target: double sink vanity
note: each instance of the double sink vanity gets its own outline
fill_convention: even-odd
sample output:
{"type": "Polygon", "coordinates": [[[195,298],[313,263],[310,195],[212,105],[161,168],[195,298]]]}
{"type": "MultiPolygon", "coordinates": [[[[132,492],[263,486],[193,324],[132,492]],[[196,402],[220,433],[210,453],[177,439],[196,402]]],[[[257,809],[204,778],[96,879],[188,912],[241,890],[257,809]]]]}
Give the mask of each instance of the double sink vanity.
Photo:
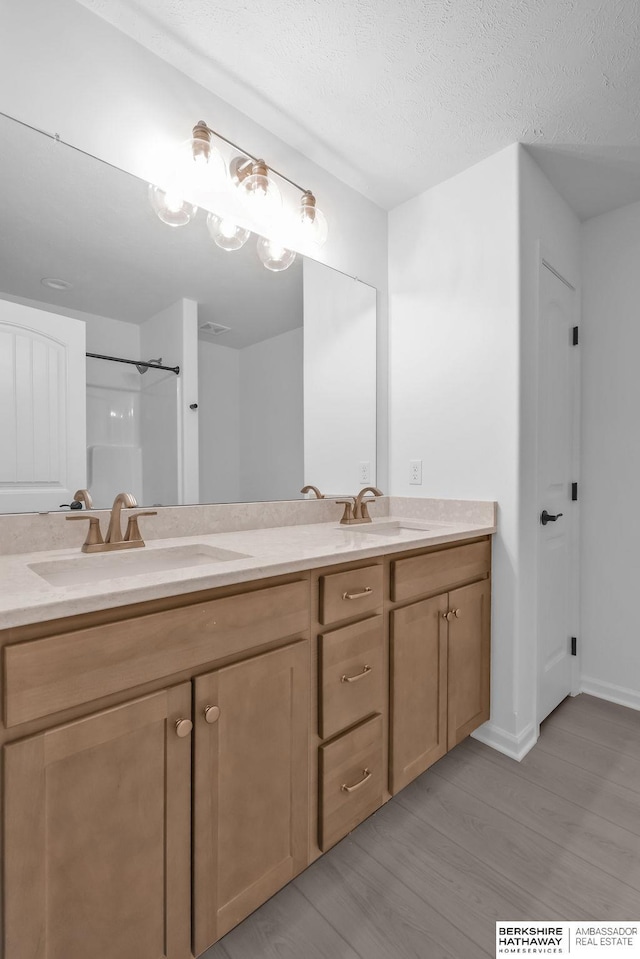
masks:
{"type": "Polygon", "coordinates": [[[495,504],[383,498],[370,525],[340,525],[336,504],[309,504],[310,521],[266,527],[153,540],[144,549],[89,555],[68,548],[0,557],[3,666],[3,959],[159,959],[188,959],[201,953],[489,717],[491,533],[495,532],[495,504]]]}

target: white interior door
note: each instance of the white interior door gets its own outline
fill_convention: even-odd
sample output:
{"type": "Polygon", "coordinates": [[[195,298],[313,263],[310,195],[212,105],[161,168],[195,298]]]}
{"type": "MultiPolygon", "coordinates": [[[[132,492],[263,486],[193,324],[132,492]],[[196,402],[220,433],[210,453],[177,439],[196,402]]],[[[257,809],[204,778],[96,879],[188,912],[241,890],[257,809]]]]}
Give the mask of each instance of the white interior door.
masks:
{"type": "Polygon", "coordinates": [[[44,511],[57,510],[62,503],[68,503],[76,490],[86,485],[86,370],[84,322],[0,299],[0,512],[44,511]]]}
{"type": "Polygon", "coordinates": [[[571,636],[575,634],[576,612],[574,598],[574,581],[577,559],[574,536],[575,507],[571,499],[571,483],[577,479],[574,473],[576,412],[575,407],[577,363],[572,334],[576,319],[576,291],[543,263],[540,272],[540,315],[538,475],[538,659],[538,722],[542,721],[572,690],[573,678],[571,636]]]}

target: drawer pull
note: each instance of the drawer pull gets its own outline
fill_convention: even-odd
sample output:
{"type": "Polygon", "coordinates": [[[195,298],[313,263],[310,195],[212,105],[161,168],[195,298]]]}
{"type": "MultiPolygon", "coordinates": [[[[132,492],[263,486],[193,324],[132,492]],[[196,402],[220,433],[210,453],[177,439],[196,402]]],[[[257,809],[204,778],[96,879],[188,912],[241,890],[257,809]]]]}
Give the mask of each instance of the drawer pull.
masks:
{"type": "Polygon", "coordinates": [[[348,793],[355,791],[371,778],[372,773],[367,767],[363,771],[363,777],[357,782],[351,785],[343,784],[341,786],[341,791],[348,793]]]}
{"type": "Polygon", "coordinates": [[[368,586],[362,590],[356,591],[348,591],[344,592],[342,596],[343,600],[353,600],[365,597],[373,592],[373,588],[368,586]]]}
{"type": "Polygon", "coordinates": [[[357,681],[365,676],[372,671],[372,667],[366,664],[361,672],[353,676],[349,677],[344,674],[341,678],[341,683],[352,683],[357,681]]]}

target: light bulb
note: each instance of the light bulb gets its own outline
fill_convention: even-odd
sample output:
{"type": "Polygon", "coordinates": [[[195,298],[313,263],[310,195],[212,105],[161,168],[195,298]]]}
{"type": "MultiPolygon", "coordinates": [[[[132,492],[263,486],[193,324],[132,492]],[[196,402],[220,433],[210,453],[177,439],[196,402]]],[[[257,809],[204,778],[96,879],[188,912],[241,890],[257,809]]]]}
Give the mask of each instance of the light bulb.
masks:
{"type": "Polygon", "coordinates": [[[193,218],[197,212],[197,207],[183,199],[175,187],[169,187],[166,191],[150,183],[148,193],[151,206],[161,221],[172,227],[186,226],[193,218]]]}
{"type": "Polygon", "coordinates": [[[268,168],[263,160],[252,161],[242,157],[237,157],[231,164],[232,177],[236,183],[242,199],[247,209],[258,222],[267,222],[279,213],[282,205],[282,198],[278,186],[269,176],[268,168]]]}
{"type": "Polygon", "coordinates": [[[226,165],[220,153],[211,141],[211,133],[204,121],[200,121],[193,129],[193,136],[179,146],[175,156],[171,179],[182,196],[192,197],[201,193],[218,192],[224,187],[227,176],[226,165]]]}
{"type": "Polygon", "coordinates": [[[314,195],[309,191],[305,191],[302,196],[299,213],[299,233],[301,243],[305,245],[312,244],[317,247],[323,246],[327,239],[328,233],[328,224],[325,215],[317,207],[314,195]]]}
{"type": "Polygon", "coordinates": [[[279,272],[285,270],[293,263],[296,257],[296,253],[282,246],[279,241],[262,237],[258,239],[257,248],[258,256],[265,267],[269,270],[275,272],[279,272]]]}
{"type": "Polygon", "coordinates": [[[214,242],[221,248],[228,251],[232,251],[240,249],[247,241],[250,235],[250,231],[238,225],[231,219],[227,217],[221,217],[213,213],[209,213],[207,217],[207,228],[214,242]]]}

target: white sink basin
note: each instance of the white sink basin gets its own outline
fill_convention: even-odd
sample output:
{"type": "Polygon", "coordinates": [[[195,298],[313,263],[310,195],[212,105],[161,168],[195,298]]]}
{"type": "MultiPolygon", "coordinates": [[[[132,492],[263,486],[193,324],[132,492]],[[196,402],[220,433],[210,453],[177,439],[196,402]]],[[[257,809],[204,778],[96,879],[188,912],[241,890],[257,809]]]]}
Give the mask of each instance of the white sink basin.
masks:
{"type": "Polygon", "coordinates": [[[194,545],[149,549],[144,547],[134,551],[117,551],[100,554],[84,554],[75,558],[30,564],[28,568],[52,585],[74,585],[156,572],[185,569],[192,567],[248,558],[248,554],[198,544],[194,545]]]}
{"type": "Polygon", "coordinates": [[[418,522],[400,520],[394,521],[366,524],[340,525],[339,529],[352,532],[389,536],[398,535],[405,531],[429,531],[434,527],[418,522]]]}

